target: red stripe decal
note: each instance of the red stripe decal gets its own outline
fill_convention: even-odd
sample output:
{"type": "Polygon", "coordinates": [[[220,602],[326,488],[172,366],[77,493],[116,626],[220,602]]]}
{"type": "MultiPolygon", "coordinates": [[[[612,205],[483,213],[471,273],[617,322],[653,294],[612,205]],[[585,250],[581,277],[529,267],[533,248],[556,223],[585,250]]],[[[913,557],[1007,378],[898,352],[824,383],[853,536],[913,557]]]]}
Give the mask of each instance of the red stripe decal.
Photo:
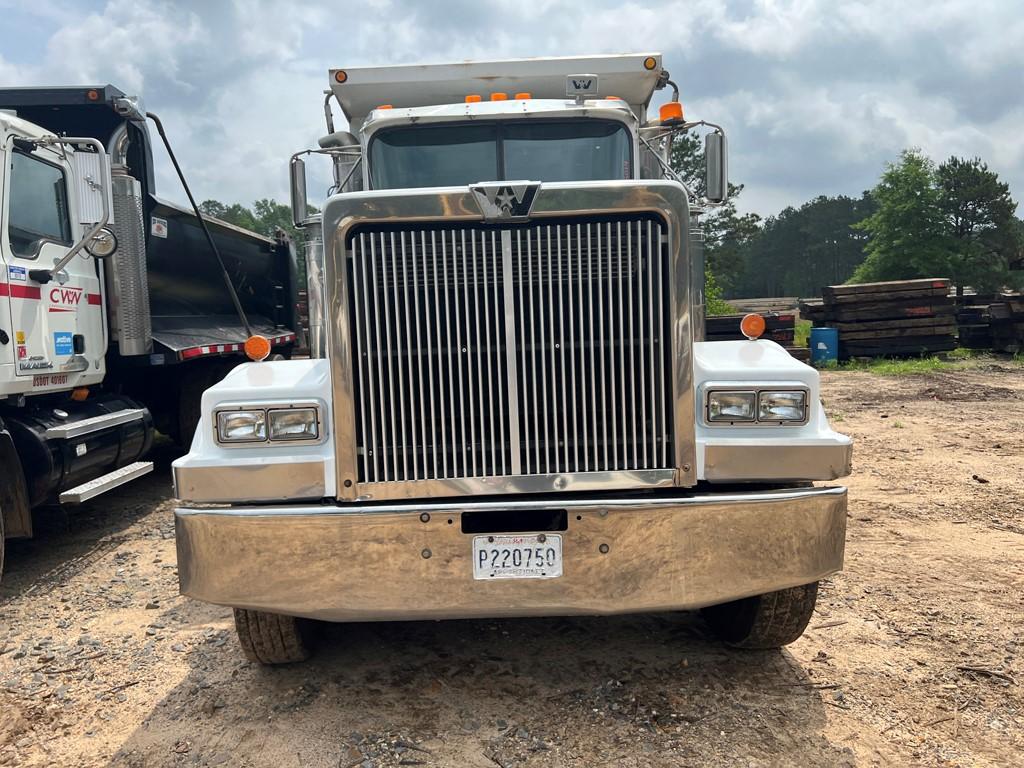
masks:
{"type": "Polygon", "coordinates": [[[0,296],[10,296],[14,298],[33,299],[37,300],[41,298],[41,289],[37,286],[29,286],[10,283],[4,283],[0,282],[0,296]]]}

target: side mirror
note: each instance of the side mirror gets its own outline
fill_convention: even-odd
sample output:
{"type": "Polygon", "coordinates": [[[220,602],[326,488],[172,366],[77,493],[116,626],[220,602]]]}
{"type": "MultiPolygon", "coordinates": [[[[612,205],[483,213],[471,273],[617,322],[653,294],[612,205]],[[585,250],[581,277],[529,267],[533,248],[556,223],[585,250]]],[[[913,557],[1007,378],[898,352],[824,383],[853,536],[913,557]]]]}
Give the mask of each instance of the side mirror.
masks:
{"type": "Polygon", "coordinates": [[[728,197],[728,172],[727,139],[723,133],[714,132],[706,135],[705,140],[706,190],[706,197],[709,202],[716,203],[724,203],[728,197]]]}
{"type": "Polygon", "coordinates": [[[293,224],[300,228],[308,217],[308,208],[306,190],[306,184],[305,161],[298,157],[293,157],[290,164],[291,203],[293,224]]]}
{"type": "Polygon", "coordinates": [[[100,259],[108,258],[116,252],[118,245],[117,238],[112,230],[104,226],[89,239],[83,246],[87,252],[95,258],[100,259]]]}

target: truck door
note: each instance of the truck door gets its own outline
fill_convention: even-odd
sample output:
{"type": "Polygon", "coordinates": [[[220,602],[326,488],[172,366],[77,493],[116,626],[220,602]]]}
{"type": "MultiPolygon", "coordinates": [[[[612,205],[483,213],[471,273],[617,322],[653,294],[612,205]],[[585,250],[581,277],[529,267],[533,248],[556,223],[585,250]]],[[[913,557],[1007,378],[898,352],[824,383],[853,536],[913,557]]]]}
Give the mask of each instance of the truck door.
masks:
{"type": "Polygon", "coordinates": [[[30,152],[11,146],[5,176],[7,208],[3,223],[2,274],[0,280],[10,298],[11,325],[15,352],[15,370],[18,377],[33,377],[33,388],[60,388],[75,384],[103,354],[103,328],[99,281],[94,263],[84,252],[72,259],[62,272],[47,283],[41,284],[31,278],[31,270],[49,268],[68,251],[78,233],[78,223],[72,211],[71,182],[60,151],[43,147],[30,152]]]}

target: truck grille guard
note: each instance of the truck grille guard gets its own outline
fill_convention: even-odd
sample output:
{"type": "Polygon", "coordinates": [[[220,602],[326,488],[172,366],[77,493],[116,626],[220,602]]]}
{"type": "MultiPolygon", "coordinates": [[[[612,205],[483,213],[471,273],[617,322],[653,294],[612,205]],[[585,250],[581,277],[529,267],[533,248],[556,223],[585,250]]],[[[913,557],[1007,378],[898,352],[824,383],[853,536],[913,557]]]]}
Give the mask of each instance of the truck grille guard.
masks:
{"type": "Polygon", "coordinates": [[[339,496],[348,499],[389,499],[694,485],[695,479],[690,312],[693,270],[686,253],[688,211],[682,188],[668,182],[614,182],[595,185],[546,185],[538,192],[529,221],[488,221],[467,189],[337,197],[325,209],[325,269],[339,496]]]}

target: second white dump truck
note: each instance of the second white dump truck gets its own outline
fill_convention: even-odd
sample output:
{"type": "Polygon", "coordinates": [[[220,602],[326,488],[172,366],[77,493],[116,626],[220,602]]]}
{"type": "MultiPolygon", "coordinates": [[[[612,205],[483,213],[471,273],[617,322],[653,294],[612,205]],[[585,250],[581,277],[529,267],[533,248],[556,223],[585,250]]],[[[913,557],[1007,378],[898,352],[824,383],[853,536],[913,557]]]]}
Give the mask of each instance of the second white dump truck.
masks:
{"type": "Polygon", "coordinates": [[[846,488],[812,485],[850,473],[851,439],[832,431],[819,400],[819,375],[772,342],[758,339],[764,323],[756,315],[743,321],[748,341],[705,343],[703,339],[703,264],[689,237],[694,215],[727,196],[725,136],[717,125],[686,121],[676,96],[652,115],[654,92],[672,84],[657,54],[331,70],[326,105],[329,131],[315,151],[332,159],[335,183],[320,216],[307,215],[303,152],[291,160],[296,221],[306,232],[313,359],[242,364],[204,394],[201,423],[189,454],[175,463],[179,573],[183,594],[234,608],[240,642],[249,658],[266,663],[294,662],[308,655],[310,622],[623,613],[702,609],[712,628],[728,643],[753,649],[783,645],[800,636],[814,609],[818,581],[843,566],[846,488]],[[706,131],[707,184],[699,198],[667,165],[673,135],[689,130],[706,131]],[[350,130],[335,131],[330,100],[340,104],[350,130]]]}

